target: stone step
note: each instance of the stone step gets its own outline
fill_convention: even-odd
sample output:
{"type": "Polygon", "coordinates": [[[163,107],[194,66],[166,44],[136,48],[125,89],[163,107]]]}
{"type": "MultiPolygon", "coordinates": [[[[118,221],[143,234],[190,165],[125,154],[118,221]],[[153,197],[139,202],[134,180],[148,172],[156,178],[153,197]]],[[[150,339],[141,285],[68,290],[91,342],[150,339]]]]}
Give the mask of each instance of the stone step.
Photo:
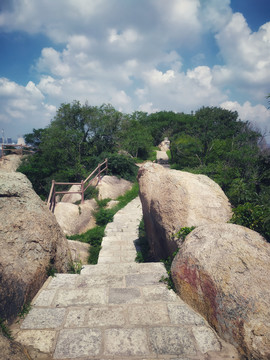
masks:
{"type": "Polygon", "coordinates": [[[30,354],[36,360],[56,359],[61,360],[82,360],[139,359],[201,360],[238,359],[234,349],[223,343],[200,315],[195,312],[160,280],[167,276],[163,263],[138,263],[134,261],[136,254],[135,242],[138,236],[138,226],[142,215],[139,200],[135,199],[117,214],[114,222],[107,225],[106,234],[102,242],[102,247],[97,265],[84,265],[81,274],[60,274],[48,279],[33,301],[31,310],[15,333],[15,339],[27,347],[30,354]]]}

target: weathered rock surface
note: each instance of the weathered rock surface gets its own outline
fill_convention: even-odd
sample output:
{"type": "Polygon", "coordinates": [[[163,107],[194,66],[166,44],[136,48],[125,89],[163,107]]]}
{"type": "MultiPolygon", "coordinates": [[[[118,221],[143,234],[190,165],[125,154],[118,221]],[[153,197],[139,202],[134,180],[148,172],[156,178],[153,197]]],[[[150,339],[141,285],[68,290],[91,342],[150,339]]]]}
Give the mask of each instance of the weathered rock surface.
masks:
{"type": "Polygon", "coordinates": [[[101,180],[98,185],[99,193],[99,199],[106,199],[104,198],[116,199],[120,196],[126,194],[124,193],[132,188],[132,184],[131,182],[124,179],[120,179],[115,176],[111,176],[105,175],[101,180]]]}
{"type": "MultiPolygon", "coordinates": [[[[72,203],[76,203],[77,201],[81,201],[81,194],[74,194],[70,193],[72,194],[65,194],[61,200],[61,202],[72,203]]],[[[81,191],[81,186],[79,185],[72,185],[70,189],[69,188],[69,192],[74,192],[81,191]]]]}
{"type": "Polygon", "coordinates": [[[182,299],[205,317],[223,339],[237,347],[241,354],[250,359],[263,360],[270,359],[270,313],[269,309],[270,299],[270,245],[257,233],[241,226],[230,224],[217,224],[199,227],[191,232],[181,246],[179,251],[172,264],[172,276],[178,292],[182,299]]]}
{"type": "Polygon", "coordinates": [[[170,255],[178,248],[179,244],[173,239],[173,235],[181,228],[208,224],[212,224],[218,222],[227,222],[231,217],[231,208],[228,199],[220,187],[216,183],[206,176],[202,175],[197,175],[181,171],[166,169],[159,165],[148,162],[138,170],[138,178],[140,189],[140,197],[143,208],[143,215],[147,234],[151,250],[156,259],[165,258],[170,255]]]}
{"type": "Polygon", "coordinates": [[[47,268],[50,264],[59,272],[63,272],[67,271],[71,258],[67,242],[61,229],[57,223],[55,217],[48,209],[38,196],[33,190],[30,182],[22,173],[11,173],[0,171],[0,244],[1,248],[0,257],[0,317],[11,320],[15,317],[24,303],[30,301],[41,287],[47,277],[47,268]]]}
{"type": "Polygon", "coordinates": [[[8,155],[4,157],[5,158],[0,161],[0,171],[12,172],[17,170],[16,169],[19,167],[24,156],[11,154],[13,155],[8,155]]]}
{"type": "Polygon", "coordinates": [[[86,243],[80,242],[81,241],[68,240],[68,244],[71,252],[72,260],[75,261],[81,261],[83,265],[84,264],[88,264],[89,251],[90,245],[86,243]]]}
{"type": "Polygon", "coordinates": [[[11,341],[5,337],[0,334],[0,350],[1,348],[0,356],[0,360],[29,360],[29,357],[26,356],[24,352],[25,350],[22,345],[16,342],[11,341]]]}
{"type": "Polygon", "coordinates": [[[91,200],[86,200],[83,204],[79,205],[71,204],[73,203],[61,202],[57,203],[55,209],[54,213],[58,223],[66,235],[70,235],[79,234],[83,233],[95,226],[95,219],[92,212],[96,209],[97,205],[96,201],[93,199],[91,200]]]}

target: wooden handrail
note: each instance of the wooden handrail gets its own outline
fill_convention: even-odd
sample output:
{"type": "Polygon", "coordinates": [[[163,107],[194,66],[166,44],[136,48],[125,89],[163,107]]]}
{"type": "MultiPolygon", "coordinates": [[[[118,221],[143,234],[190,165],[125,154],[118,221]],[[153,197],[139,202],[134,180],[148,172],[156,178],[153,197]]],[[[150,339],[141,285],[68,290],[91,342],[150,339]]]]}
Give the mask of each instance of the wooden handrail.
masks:
{"type": "Polygon", "coordinates": [[[36,149],[35,147],[19,144],[2,144],[2,149],[1,156],[0,160],[3,160],[5,155],[5,150],[22,155],[23,155],[24,152],[30,153],[32,154],[36,152],[38,150],[30,150],[32,149],[36,149]]]}
{"type": "Polygon", "coordinates": [[[103,173],[106,169],[106,174],[108,171],[108,161],[106,158],[105,161],[97,166],[95,170],[91,172],[91,173],[86,179],[81,181],[80,183],[66,182],[55,182],[53,179],[48,199],[47,204],[52,212],[54,212],[55,204],[56,203],[55,198],[56,194],[81,194],[81,204],[85,203],[84,202],[84,194],[87,189],[95,179],[99,179],[97,180],[96,187],[99,182],[101,178],[101,173],[103,173]],[[80,185],[81,189],[77,191],[72,192],[68,191],[56,191],[55,188],[56,185],[80,185]],[[92,179],[90,178],[96,173],[97,173],[92,179]],[[106,166],[102,169],[103,164],[104,165],[106,166]],[[87,181],[89,183],[86,185],[87,181]]]}

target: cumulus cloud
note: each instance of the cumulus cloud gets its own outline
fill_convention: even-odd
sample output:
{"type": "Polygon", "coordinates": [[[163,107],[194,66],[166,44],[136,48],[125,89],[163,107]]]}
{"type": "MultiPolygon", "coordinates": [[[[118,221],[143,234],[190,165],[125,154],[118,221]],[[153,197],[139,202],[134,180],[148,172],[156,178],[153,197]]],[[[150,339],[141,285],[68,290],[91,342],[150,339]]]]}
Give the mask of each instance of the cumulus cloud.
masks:
{"type": "Polygon", "coordinates": [[[21,135],[27,132],[31,132],[33,127],[43,127],[47,125],[55,113],[56,109],[54,106],[51,106],[44,103],[44,96],[31,80],[25,87],[17,84],[5,78],[0,78],[0,107],[1,109],[0,120],[5,129],[6,134],[10,134],[21,135]]]}
{"type": "Polygon", "coordinates": [[[6,32],[23,31],[32,34],[42,34],[51,40],[51,44],[43,49],[38,59],[33,62],[31,70],[35,77],[35,81],[29,81],[26,86],[19,85],[14,81],[2,78],[0,82],[0,121],[7,123],[29,124],[33,127],[45,126],[54,115],[56,108],[63,102],[70,102],[75,99],[95,105],[109,103],[124,112],[131,112],[138,109],[149,112],[168,110],[189,112],[203,106],[238,106],[239,114],[253,115],[254,121],[263,123],[268,121],[262,105],[256,105],[254,100],[261,102],[269,91],[270,69],[270,23],[265,24],[256,32],[252,32],[242,14],[233,14],[230,5],[230,0],[219,2],[211,0],[147,0],[139,2],[122,0],[11,0],[1,9],[0,20],[0,29],[6,32]],[[216,42],[219,49],[219,63],[207,65],[207,56],[203,47],[209,37],[213,38],[216,33],[216,42]],[[238,93],[249,101],[241,106],[230,97],[238,93]],[[190,58],[188,64],[186,52],[190,58]]]}
{"type": "Polygon", "coordinates": [[[261,104],[258,104],[254,106],[253,107],[249,101],[247,101],[242,105],[235,101],[226,101],[220,105],[222,108],[233,111],[237,111],[240,119],[243,121],[248,121],[256,127],[257,127],[263,132],[267,131],[268,133],[270,130],[270,110],[261,104]]]}
{"type": "Polygon", "coordinates": [[[258,31],[252,33],[245,19],[242,14],[237,13],[232,16],[231,20],[216,36],[222,57],[226,65],[220,66],[214,66],[214,72],[215,82],[220,85],[227,86],[235,85],[241,91],[245,93],[249,93],[254,99],[262,101],[262,99],[267,93],[269,89],[270,75],[270,22],[261,26],[258,31]]]}

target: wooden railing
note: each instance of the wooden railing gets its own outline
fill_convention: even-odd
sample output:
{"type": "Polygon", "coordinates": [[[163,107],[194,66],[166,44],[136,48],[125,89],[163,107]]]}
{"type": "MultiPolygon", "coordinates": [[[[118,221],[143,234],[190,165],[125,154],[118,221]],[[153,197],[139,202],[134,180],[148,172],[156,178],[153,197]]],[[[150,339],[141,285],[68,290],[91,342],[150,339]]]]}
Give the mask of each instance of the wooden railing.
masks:
{"type": "Polygon", "coordinates": [[[97,166],[97,168],[84,180],[78,183],[68,182],[56,182],[52,179],[52,184],[49,195],[48,199],[47,204],[52,212],[54,212],[55,207],[56,203],[56,195],[61,194],[81,194],[81,204],[85,203],[84,202],[84,194],[88,187],[94,183],[96,187],[101,178],[101,175],[105,170],[107,174],[108,168],[108,161],[106,158],[105,161],[97,166]],[[81,187],[79,191],[56,191],[56,186],[66,186],[69,185],[80,185],[81,187]]]}
{"type": "Polygon", "coordinates": [[[19,155],[28,154],[32,154],[36,152],[37,150],[37,149],[31,146],[21,145],[23,144],[18,145],[14,144],[2,144],[1,149],[1,154],[0,161],[4,160],[5,152],[8,152],[13,153],[19,155]]]}

